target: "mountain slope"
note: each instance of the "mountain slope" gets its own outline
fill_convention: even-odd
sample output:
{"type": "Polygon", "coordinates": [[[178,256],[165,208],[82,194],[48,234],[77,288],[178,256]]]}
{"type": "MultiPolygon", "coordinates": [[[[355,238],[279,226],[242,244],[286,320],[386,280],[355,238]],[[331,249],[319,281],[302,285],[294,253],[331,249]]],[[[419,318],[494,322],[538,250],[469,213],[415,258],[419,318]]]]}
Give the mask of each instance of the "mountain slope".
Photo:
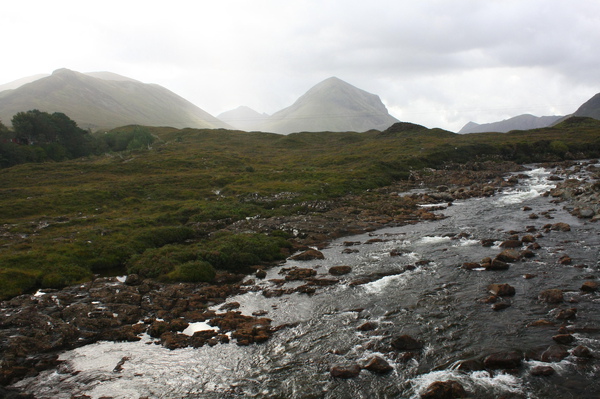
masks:
{"type": "Polygon", "coordinates": [[[228,128],[229,126],[176,94],[158,85],[146,84],[114,74],[104,72],[94,74],[103,78],[91,76],[66,69],[59,69],[49,76],[0,94],[0,120],[9,125],[14,113],[35,109],[46,112],[62,112],[77,122],[80,127],[94,129],[107,129],[130,124],[138,124],[150,126],[169,126],[179,128],[189,127],[202,128],[228,128]]]}
{"type": "Polygon", "coordinates": [[[573,115],[574,116],[589,117],[600,120],[600,92],[591,98],[583,104],[577,109],[573,115]]]}
{"type": "Polygon", "coordinates": [[[337,78],[333,77],[323,81],[312,88],[303,95],[292,105],[272,115],[262,126],[260,130],[285,134],[303,131],[354,131],[361,132],[373,129],[380,130],[386,129],[398,120],[390,115],[378,96],[357,88],[337,78]]]}
{"type": "Polygon", "coordinates": [[[528,114],[524,114],[501,121],[483,124],[479,124],[472,122],[467,123],[458,133],[461,134],[473,133],[492,132],[498,132],[505,133],[514,130],[527,130],[549,126],[559,120],[563,116],[545,116],[539,117],[528,114]]]}
{"type": "Polygon", "coordinates": [[[270,117],[266,114],[262,114],[246,106],[241,106],[233,110],[227,111],[217,115],[218,119],[234,127],[234,128],[246,131],[250,131],[259,130],[264,122],[270,117]]]}

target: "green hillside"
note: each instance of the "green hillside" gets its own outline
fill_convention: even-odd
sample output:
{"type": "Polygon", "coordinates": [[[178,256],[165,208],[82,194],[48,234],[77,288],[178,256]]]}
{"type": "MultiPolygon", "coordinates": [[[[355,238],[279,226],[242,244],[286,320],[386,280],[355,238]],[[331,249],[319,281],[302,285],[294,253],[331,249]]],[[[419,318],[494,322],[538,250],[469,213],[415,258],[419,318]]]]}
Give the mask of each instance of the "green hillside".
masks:
{"type": "MultiPolygon", "coordinates": [[[[408,177],[413,169],[438,168],[449,162],[496,161],[511,160],[519,162],[549,161],[600,156],[600,121],[584,118],[572,118],[555,127],[502,134],[478,134],[462,135],[405,123],[395,124],[384,132],[348,133],[298,133],[285,136],[265,133],[248,133],[235,131],[162,128],[148,128],[156,139],[149,149],[118,152],[61,162],[23,164],[0,170],[0,299],[44,287],[59,287],[91,278],[93,273],[131,272],[168,281],[208,281],[214,276],[214,270],[246,271],[248,266],[282,258],[288,245],[285,232],[275,231],[269,236],[258,234],[209,234],[248,217],[266,218],[290,215],[310,215],[317,211],[307,205],[317,200],[341,201],[349,192],[360,198],[353,206],[372,207],[378,194],[366,190],[385,186],[408,177]]],[[[123,133],[136,127],[118,128],[123,133]]]]}

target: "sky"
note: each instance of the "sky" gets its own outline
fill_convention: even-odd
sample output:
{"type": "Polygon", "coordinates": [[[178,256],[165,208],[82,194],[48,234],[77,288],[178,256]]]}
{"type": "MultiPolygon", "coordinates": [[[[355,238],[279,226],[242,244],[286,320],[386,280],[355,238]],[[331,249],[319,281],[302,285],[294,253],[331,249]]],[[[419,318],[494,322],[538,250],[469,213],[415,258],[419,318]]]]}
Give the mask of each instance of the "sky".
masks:
{"type": "Polygon", "coordinates": [[[5,0],[0,16],[1,57],[0,84],[62,68],[83,72],[109,71],[148,83],[156,83],[180,95],[214,116],[242,105],[270,114],[290,105],[310,88],[326,78],[335,76],[363,90],[379,95],[391,114],[402,121],[457,131],[468,122],[489,123],[526,113],[538,116],[570,114],[600,90],[600,0],[368,0],[188,0],[104,0],[100,2],[57,0],[5,0]]]}

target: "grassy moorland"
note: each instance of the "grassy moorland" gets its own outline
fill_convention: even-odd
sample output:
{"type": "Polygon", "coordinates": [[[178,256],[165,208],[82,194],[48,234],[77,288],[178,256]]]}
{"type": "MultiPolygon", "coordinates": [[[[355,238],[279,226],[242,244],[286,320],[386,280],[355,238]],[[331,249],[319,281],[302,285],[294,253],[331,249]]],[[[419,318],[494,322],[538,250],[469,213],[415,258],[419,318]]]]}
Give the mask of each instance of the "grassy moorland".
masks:
{"type": "MultiPolygon", "coordinates": [[[[485,160],[531,162],[600,157],[600,121],[584,118],[572,118],[555,127],[521,132],[459,135],[438,129],[429,129],[402,122],[383,132],[348,133],[295,133],[287,136],[219,130],[148,128],[156,138],[151,148],[111,153],[61,162],[23,164],[0,170],[0,299],[44,288],[58,288],[92,278],[94,273],[127,272],[167,281],[212,281],[216,270],[242,271],[255,264],[281,259],[289,245],[284,231],[274,231],[271,235],[255,234],[210,233],[245,217],[271,217],[315,212],[304,204],[314,200],[339,198],[349,193],[358,195],[409,177],[411,170],[440,167],[448,162],[461,163],[485,160]]],[[[135,127],[123,127],[115,131],[126,132],[135,127]]],[[[369,206],[366,195],[364,205],[369,206]]]]}

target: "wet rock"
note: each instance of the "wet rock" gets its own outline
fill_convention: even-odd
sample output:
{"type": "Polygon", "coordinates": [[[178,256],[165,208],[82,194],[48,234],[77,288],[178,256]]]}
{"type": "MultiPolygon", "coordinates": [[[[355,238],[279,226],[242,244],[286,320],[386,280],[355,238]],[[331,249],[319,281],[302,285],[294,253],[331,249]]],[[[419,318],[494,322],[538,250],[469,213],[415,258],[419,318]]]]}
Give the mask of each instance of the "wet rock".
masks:
{"type": "Polygon", "coordinates": [[[578,216],[578,217],[583,218],[590,218],[594,217],[595,213],[595,212],[593,209],[589,208],[581,208],[583,209],[579,209],[578,216]]]}
{"type": "Polygon", "coordinates": [[[559,263],[563,265],[569,265],[572,263],[572,259],[567,255],[564,255],[559,258],[559,263]]]}
{"type": "Polygon", "coordinates": [[[495,241],[494,239],[485,239],[481,240],[482,247],[490,247],[494,245],[495,241]]]}
{"type": "Polygon", "coordinates": [[[323,253],[317,250],[313,249],[310,249],[305,251],[291,257],[292,260],[303,261],[315,260],[319,259],[320,260],[324,259],[324,257],[323,253]]]}
{"type": "Polygon", "coordinates": [[[352,270],[353,269],[349,266],[334,266],[329,269],[329,274],[331,274],[337,276],[344,275],[350,273],[352,270]]]}
{"type": "Polygon", "coordinates": [[[357,377],[360,373],[361,369],[360,365],[354,364],[352,365],[338,365],[331,367],[330,371],[330,375],[335,378],[348,379],[357,377]]]}
{"type": "Polygon", "coordinates": [[[554,336],[553,335],[552,339],[559,344],[561,344],[566,345],[571,343],[574,342],[575,338],[570,334],[558,334],[554,336]]]}
{"type": "Polygon", "coordinates": [[[526,249],[519,252],[519,256],[522,258],[532,258],[536,256],[536,254],[532,251],[528,249],[526,249]]]}
{"type": "Polygon", "coordinates": [[[548,320],[542,319],[540,319],[528,324],[527,326],[530,327],[544,327],[553,326],[556,324],[553,322],[548,320]]]}
{"type": "Polygon", "coordinates": [[[553,304],[562,303],[564,299],[564,296],[562,290],[558,289],[548,289],[543,291],[539,294],[538,299],[543,302],[550,304],[553,304]]]}
{"type": "Polygon", "coordinates": [[[418,350],[423,348],[423,344],[409,335],[401,335],[392,339],[391,344],[393,348],[397,350],[404,351],[418,350]]]}
{"type": "Polygon", "coordinates": [[[565,358],[569,355],[568,351],[563,347],[559,345],[552,345],[543,352],[541,356],[541,361],[546,362],[559,362],[565,358]]]}
{"type": "Polygon", "coordinates": [[[428,386],[428,388],[419,396],[423,399],[448,399],[465,398],[469,397],[469,395],[458,381],[449,380],[447,381],[437,381],[428,386]]]}
{"type": "Polygon", "coordinates": [[[596,281],[587,281],[583,283],[580,289],[585,292],[597,292],[600,287],[600,283],[599,283],[596,281]]]}
{"type": "Polygon", "coordinates": [[[363,368],[369,371],[380,374],[390,373],[394,369],[386,360],[379,356],[375,356],[371,357],[363,368]]]}
{"type": "Polygon", "coordinates": [[[507,270],[509,269],[509,265],[505,262],[498,259],[494,259],[491,264],[487,267],[486,266],[486,270],[495,271],[507,270]]]}
{"type": "Polygon", "coordinates": [[[575,308],[569,308],[567,309],[563,309],[558,312],[556,316],[557,321],[558,320],[567,320],[576,318],[577,309],[575,308]]]}
{"type": "Polygon", "coordinates": [[[143,280],[139,275],[135,274],[131,274],[127,276],[125,280],[125,284],[129,286],[137,286],[142,284],[143,282],[143,280]]]}
{"type": "Polygon", "coordinates": [[[262,269],[258,269],[255,273],[256,278],[261,279],[262,279],[266,278],[267,274],[267,272],[266,271],[262,269]]]}
{"type": "Polygon", "coordinates": [[[508,308],[511,307],[511,303],[509,302],[497,302],[499,303],[495,303],[492,307],[492,310],[496,311],[500,311],[508,308]]]}
{"type": "Polygon", "coordinates": [[[579,345],[572,350],[572,355],[577,357],[584,358],[591,358],[594,356],[593,355],[590,349],[584,346],[580,345],[579,345]]]}
{"type": "Polygon", "coordinates": [[[359,251],[360,250],[356,249],[347,248],[343,250],[342,253],[347,254],[358,253],[359,251]]]}
{"type": "Polygon", "coordinates": [[[285,276],[285,280],[287,281],[304,280],[308,278],[317,274],[317,271],[311,268],[296,268],[288,271],[287,275],[285,276]]]}
{"type": "Polygon", "coordinates": [[[219,310],[224,311],[230,310],[234,310],[240,308],[241,304],[238,302],[230,302],[223,305],[219,308],[219,310]]]}
{"type": "Polygon", "coordinates": [[[334,285],[339,283],[339,280],[338,280],[334,278],[318,278],[310,277],[312,278],[307,278],[306,280],[310,285],[321,286],[329,286],[334,285]]]}
{"type": "Polygon", "coordinates": [[[483,267],[482,266],[481,264],[473,262],[465,262],[464,264],[463,262],[462,268],[467,270],[471,270],[479,268],[483,267]]]}
{"type": "Polygon", "coordinates": [[[496,256],[496,259],[500,260],[500,261],[512,263],[518,261],[520,258],[520,253],[517,251],[513,249],[506,249],[496,256]]]}
{"type": "Polygon", "coordinates": [[[522,246],[522,242],[520,240],[516,239],[510,239],[512,240],[507,240],[502,242],[500,245],[501,248],[518,248],[522,246]]]}
{"type": "Polygon", "coordinates": [[[533,243],[528,246],[527,245],[527,250],[537,250],[541,249],[541,245],[539,243],[535,242],[536,243],[533,243]]]}
{"type": "Polygon", "coordinates": [[[539,217],[539,215],[535,213],[532,213],[528,215],[529,219],[538,219],[539,217]]]}
{"type": "Polygon", "coordinates": [[[515,294],[515,288],[512,286],[508,284],[504,283],[505,284],[491,284],[487,287],[489,292],[497,296],[514,296],[515,294]]]}
{"type": "Polygon", "coordinates": [[[148,329],[148,333],[151,337],[156,338],[160,338],[162,334],[166,333],[165,332],[169,331],[169,323],[168,323],[164,321],[156,321],[152,323],[148,329]]]}
{"type": "Polygon", "coordinates": [[[551,226],[551,230],[558,231],[567,232],[571,230],[571,228],[569,224],[563,222],[559,222],[552,225],[551,226]]]}
{"type": "Polygon", "coordinates": [[[535,376],[549,376],[554,374],[555,372],[554,368],[550,366],[536,366],[531,369],[530,375],[535,376]]]}
{"type": "Polygon", "coordinates": [[[371,322],[369,321],[364,323],[357,328],[360,331],[371,331],[376,329],[377,327],[377,323],[371,322]]]}
{"type": "Polygon", "coordinates": [[[524,243],[532,243],[536,241],[535,237],[532,235],[525,235],[521,238],[521,242],[524,243]]]}
{"type": "Polygon", "coordinates": [[[510,352],[501,352],[488,355],[484,360],[484,366],[489,369],[515,369],[521,366],[523,358],[523,353],[516,351],[512,351],[510,352]]]}
{"type": "Polygon", "coordinates": [[[344,241],[343,244],[345,246],[350,246],[359,245],[362,243],[359,241],[344,241]]]}

